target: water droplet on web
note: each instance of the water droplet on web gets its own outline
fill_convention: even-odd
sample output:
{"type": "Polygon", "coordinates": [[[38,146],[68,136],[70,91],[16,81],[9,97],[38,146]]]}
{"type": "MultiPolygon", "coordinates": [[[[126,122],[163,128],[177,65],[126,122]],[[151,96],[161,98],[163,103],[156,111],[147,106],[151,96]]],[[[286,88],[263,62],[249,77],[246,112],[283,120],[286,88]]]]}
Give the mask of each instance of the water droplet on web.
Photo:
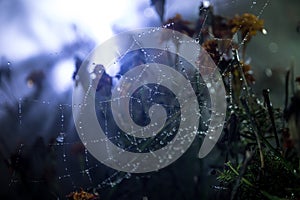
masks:
{"type": "Polygon", "coordinates": [[[267,77],[271,77],[273,74],[272,70],[270,68],[266,68],[268,69],[265,69],[265,73],[267,77]]]}
{"type": "Polygon", "coordinates": [[[124,178],[128,179],[131,178],[131,174],[129,173],[127,173],[124,178]]]}
{"type": "Polygon", "coordinates": [[[96,77],[96,74],[95,73],[91,73],[90,76],[90,77],[93,81],[96,77]]]}
{"type": "Polygon", "coordinates": [[[267,34],[267,30],[266,29],[262,29],[262,32],[265,36],[267,34]]]}
{"type": "Polygon", "coordinates": [[[60,133],[58,137],[57,135],[56,141],[59,143],[63,143],[64,141],[64,133],[60,133]]]}
{"type": "Polygon", "coordinates": [[[138,33],[138,37],[141,37],[143,35],[139,34],[138,33]]]}
{"type": "Polygon", "coordinates": [[[254,6],[257,2],[255,1],[253,1],[254,6]]]}
{"type": "Polygon", "coordinates": [[[22,100],[20,97],[18,105],[19,120],[19,123],[21,126],[22,122],[22,100]]]}

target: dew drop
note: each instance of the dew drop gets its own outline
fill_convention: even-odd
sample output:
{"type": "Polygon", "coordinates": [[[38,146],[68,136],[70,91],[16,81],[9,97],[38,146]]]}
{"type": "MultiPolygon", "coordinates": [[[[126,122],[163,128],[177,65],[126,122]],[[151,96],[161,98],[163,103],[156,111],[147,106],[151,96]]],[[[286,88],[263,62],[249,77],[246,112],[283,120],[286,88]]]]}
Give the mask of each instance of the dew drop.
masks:
{"type": "Polygon", "coordinates": [[[61,132],[57,137],[56,140],[58,143],[63,143],[64,141],[64,133],[61,132]]]}
{"type": "Polygon", "coordinates": [[[96,77],[96,74],[95,73],[91,73],[90,76],[90,77],[93,81],[96,77]]]}
{"type": "Polygon", "coordinates": [[[266,68],[268,69],[265,69],[265,73],[267,77],[271,77],[273,74],[272,70],[270,68],[266,68]]]}
{"type": "Polygon", "coordinates": [[[267,34],[267,30],[266,29],[262,29],[262,32],[265,36],[267,34]]]}

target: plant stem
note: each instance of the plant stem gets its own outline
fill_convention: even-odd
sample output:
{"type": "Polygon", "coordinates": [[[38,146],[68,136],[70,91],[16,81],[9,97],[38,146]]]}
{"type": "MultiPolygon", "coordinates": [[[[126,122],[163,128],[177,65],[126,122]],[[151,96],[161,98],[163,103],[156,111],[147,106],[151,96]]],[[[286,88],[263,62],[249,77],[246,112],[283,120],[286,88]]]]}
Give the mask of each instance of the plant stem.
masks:
{"type": "MultiPolygon", "coordinates": [[[[270,200],[284,200],[276,196],[271,195],[267,192],[263,190],[259,190],[260,193],[264,196],[270,200]]],[[[257,189],[250,181],[243,177],[241,178],[242,182],[243,182],[247,185],[255,189],[257,189]]],[[[240,176],[240,175],[236,169],[232,166],[230,162],[227,162],[226,164],[233,172],[235,174],[238,176],[240,176]]]]}
{"type": "MultiPolygon", "coordinates": [[[[234,175],[235,173],[238,177],[239,176],[239,172],[231,165],[230,161],[225,164],[234,172],[234,175]]],[[[246,184],[251,187],[255,187],[254,186],[250,181],[243,177],[240,179],[246,184]]]]}
{"type": "Polygon", "coordinates": [[[263,92],[264,99],[267,106],[268,111],[272,126],[274,133],[276,144],[277,149],[280,149],[280,146],[279,139],[277,131],[275,122],[273,109],[271,104],[269,95],[269,91],[268,89],[264,89],[263,92]]]}
{"type": "Polygon", "coordinates": [[[264,157],[262,151],[261,141],[259,136],[258,134],[259,130],[258,126],[255,121],[251,113],[248,105],[247,100],[242,98],[241,100],[242,104],[244,107],[254,129],[255,129],[254,131],[256,138],[257,142],[260,155],[261,167],[261,169],[264,169],[264,157]]]}

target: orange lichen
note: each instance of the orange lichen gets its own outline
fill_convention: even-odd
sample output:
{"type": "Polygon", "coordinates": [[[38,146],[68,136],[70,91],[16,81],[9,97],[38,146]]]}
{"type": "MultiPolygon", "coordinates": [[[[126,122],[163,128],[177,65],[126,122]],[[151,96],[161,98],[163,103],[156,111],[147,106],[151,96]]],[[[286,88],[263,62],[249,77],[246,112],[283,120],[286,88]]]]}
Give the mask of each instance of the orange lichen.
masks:
{"type": "Polygon", "coordinates": [[[169,28],[174,30],[180,32],[189,36],[193,36],[194,32],[195,31],[188,26],[189,24],[190,26],[191,22],[184,20],[183,20],[181,15],[180,14],[176,14],[175,17],[168,19],[168,20],[165,24],[166,26],[167,24],[169,28]]]}
{"type": "Polygon", "coordinates": [[[67,196],[68,199],[73,200],[94,200],[99,199],[97,195],[90,193],[87,192],[82,189],[81,188],[79,192],[75,191],[77,192],[73,192],[68,195],[67,196]]]}
{"type": "Polygon", "coordinates": [[[260,19],[256,16],[252,14],[246,13],[242,15],[241,16],[237,15],[229,21],[230,26],[232,27],[231,31],[233,32],[231,33],[236,33],[239,31],[240,31],[245,41],[249,41],[250,40],[252,36],[256,35],[258,31],[261,31],[261,33],[264,29],[264,21],[260,19]]]}

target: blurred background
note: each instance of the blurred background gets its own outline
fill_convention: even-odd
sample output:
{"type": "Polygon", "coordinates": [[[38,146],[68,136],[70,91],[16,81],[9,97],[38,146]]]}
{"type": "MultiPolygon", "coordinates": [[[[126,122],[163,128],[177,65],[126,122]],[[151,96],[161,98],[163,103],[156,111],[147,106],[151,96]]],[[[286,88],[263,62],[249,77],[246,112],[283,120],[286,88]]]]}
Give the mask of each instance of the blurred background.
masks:
{"type": "Polygon", "coordinates": [[[0,199],[65,199],[67,195],[81,188],[94,194],[98,193],[101,199],[218,199],[214,186],[215,182],[214,172],[211,168],[224,160],[222,153],[216,148],[207,158],[200,160],[195,156],[200,144],[196,141],[185,155],[170,166],[158,172],[139,175],[117,172],[103,165],[89,155],[78,138],[72,117],[72,88],[74,84],[74,73],[91,50],[112,36],[123,31],[144,27],[159,26],[179,13],[183,19],[195,23],[199,17],[199,7],[201,2],[212,6],[216,15],[231,17],[237,14],[252,13],[264,20],[266,35],[258,34],[248,45],[245,61],[251,64],[255,79],[254,89],[260,95],[262,88],[270,88],[273,105],[283,108],[284,100],[284,82],[287,69],[294,65],[295,76],[300,75],[300,2],[296,0],[285,1],[281,0],[273,1],[262,0],[254,1],[234,0],[236,1],[218,0],[205,1],[199,0],[190,0],[186,1],[174,0],[161,1],[157,0],[72,0],[44,0],[40,1],[26,0],[0,0],[0,175],[0,199]],[[165,3],[163,18],[158,13],[163,11],[158,4],[165,3]]]}

